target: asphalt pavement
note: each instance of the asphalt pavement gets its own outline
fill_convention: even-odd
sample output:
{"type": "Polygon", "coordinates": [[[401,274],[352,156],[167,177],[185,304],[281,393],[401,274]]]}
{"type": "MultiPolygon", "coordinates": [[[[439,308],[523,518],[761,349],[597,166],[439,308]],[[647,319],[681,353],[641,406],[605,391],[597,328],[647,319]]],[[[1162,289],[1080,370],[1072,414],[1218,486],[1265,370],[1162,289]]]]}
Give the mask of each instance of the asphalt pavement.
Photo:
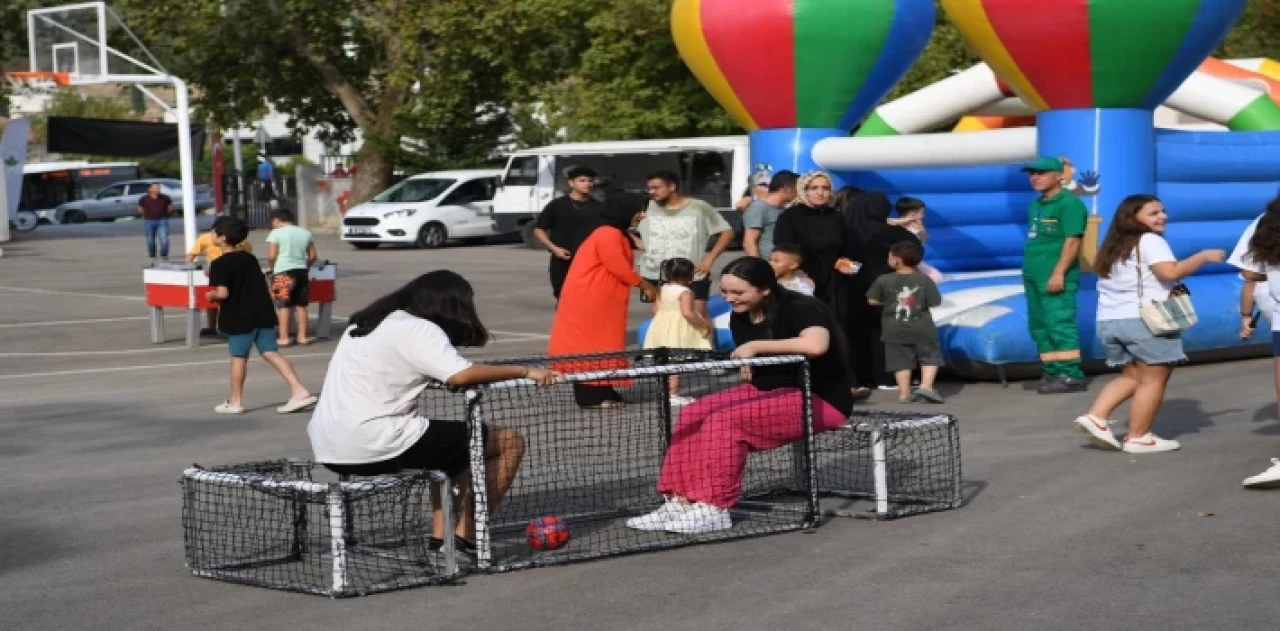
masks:
{"type": "MultiPolygon", "coordinates": [[[[181,313],[168,317],[170,342],[151,345],[140,274],[146,262],[140,223],[45,226],[0,248],[0,623],[6,629],[819,629],[1272,629],[1280,617],[1273,581],[1280,554],[1273,542],[1280,492],[1244,491],[1240,480],[1264,469],[1280,450],[1270,359],[1178,368],[1155,431],[1184,443],[1181,453],[1142,456],[1103,452],[1087,446],[1069,422],[1092,401],[1090,393],[1044,399],[1019,384],[944,383],[945,410],[960,419],[967,504],[959,510],[886,522],[835,519],[817,530],[503,575],[471,577],[463,587],[417,589],[339,602],[193,578],[184,568],[178,480],[185,466],[309,456],[305,415],[280,416],[273,410],[288,394],[278,377],[261,361],[251,362],[244,417],[217,416],[212,407],[226,398],[226,348],[217,342],[189,350],[180,342],[181,313]]],[[[497,339],[471,356],[479,359],[543,353],[554,304],[546,283],[546,255],[506,243],[425,251],[408,249],[356,251],[323,234],[318,240],[321,256],[339,264],[337,316],[346,315],[424,271],[449,267],[476,285],[480,314],[497,339]]],[[[309,388],[319,389],[334,342],[285,350],[309,388]]],[[[869,407],[899,410],[892,393],[876,393],[869,407]]],[[[645,317],[648,306],[632,303],[632,326],[645,317]]],[[[263,248],[264,231],[254,232],[254,245],[263,248]]]]}

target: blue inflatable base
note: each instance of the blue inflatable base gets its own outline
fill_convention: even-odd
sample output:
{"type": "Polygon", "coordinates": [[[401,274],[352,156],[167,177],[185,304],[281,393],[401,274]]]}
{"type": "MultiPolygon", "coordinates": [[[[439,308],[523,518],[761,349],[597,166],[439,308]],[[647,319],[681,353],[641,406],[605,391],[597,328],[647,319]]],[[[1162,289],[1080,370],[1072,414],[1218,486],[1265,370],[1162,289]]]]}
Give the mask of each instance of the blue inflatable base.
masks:
{"type": "MultiPolygon", "coordinates": [[[[988,380],[1009,374],[1013,368],[1039,366],[1039,355],[1028,333],[1025,301],[1021,275],[1016,271],[982,273],[940,284],[945,303],[933,313],[939,325],[939,338],[949,370],[963,377],[988,380]]],[[[1264,319],[1250,340],[1239,339],[1239,299],[1243,280],[1235,273],[1222,273],[1191,277],[1185,281],[1199,316],[1199,323],[1183,334],[1184,349],[1193,358],[1260,356],[1270,353],[1271,332],[1264,319]]],[[[1078,323],[1083,356],[1090,365],[1100,367],[1106,356],[1096,335],[1096,276],[1084,274],[1079,295],[1078,323]]],[[[707,306],[717,328],[717,349],[730,350],[736,346],[728,329],[729,306],[721,297],[713,296],[707,306]]],[[[642,344],[649,325],[648,320],[640,326],[637,342],[642,344]]]]}

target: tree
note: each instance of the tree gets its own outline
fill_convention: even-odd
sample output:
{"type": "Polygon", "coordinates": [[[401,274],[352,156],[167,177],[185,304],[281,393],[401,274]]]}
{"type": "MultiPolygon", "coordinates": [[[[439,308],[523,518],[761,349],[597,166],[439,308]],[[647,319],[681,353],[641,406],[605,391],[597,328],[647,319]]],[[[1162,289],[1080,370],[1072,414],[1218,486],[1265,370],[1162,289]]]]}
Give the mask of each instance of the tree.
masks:
{"type": "Polygon", "coordinates": [[[1280,51],[1275,42],[1280,41],[1280,0],[1248,0],[1244,14],[1238,24],[1228,35],[1224,43],[1216,54],[1221,57],[1234,58],[1277,57],[1280,51]]]}
{"type": "Polygon", "coordinates": [[[614,0],[594,3],[599,7],[585,25],[591,41],[568,80],[544,88],[540,93],[548,106],[552,129],[566,128],[569,140],[638,139],[740,133],[740,129],[693,76],[678,55],[670,30],[670,3],[650,0],[614,0]]]}
{"type": "Polygon", "coordinates": [[[510,131],[508,108],[528,92],[525,88],[558,77],[557,50],[550,46],[574,35],[561,25],[576,19],[577,5],[559,0],[497,0],[477,5],[469,0],[225,0],[222,7],[208,0],[123,0],[124,19],[136,28],[170,70],[198,87],[199,112],[224,128],[259,114],[267,104],[292,118],[298,133],[317,129],[325,140],[347,140],[358,129],[363,139],[353,196],[356,201],[370,198],[386,186],[397,159],[428,166],[476,163],[488,159],[499,138],[510,131]],[[419,142],[401,143],[406,136],[419,142]]]}

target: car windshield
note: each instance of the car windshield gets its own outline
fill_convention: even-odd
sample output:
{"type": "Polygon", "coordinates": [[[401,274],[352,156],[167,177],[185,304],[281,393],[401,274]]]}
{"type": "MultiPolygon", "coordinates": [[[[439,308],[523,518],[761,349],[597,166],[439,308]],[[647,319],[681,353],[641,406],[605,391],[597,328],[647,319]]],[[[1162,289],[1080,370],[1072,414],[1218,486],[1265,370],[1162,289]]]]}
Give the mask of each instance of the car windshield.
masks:
{"type": "Polygon", "coordinates": [[[377,203],[392,203],[421,202],[434,199],[442,194],[456,182],[452,179],[443,179],[424,178],[406,180],[394,186],[375,197],[373,201],[377,203]]]}

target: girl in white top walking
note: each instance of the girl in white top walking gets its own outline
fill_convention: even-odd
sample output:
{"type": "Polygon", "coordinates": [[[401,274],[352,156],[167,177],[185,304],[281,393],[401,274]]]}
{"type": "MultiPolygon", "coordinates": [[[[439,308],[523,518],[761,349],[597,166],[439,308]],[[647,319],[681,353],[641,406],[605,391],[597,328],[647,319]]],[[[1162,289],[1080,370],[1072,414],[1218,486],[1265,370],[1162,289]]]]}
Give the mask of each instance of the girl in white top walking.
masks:
{"type": "Polygon", "coordinates": [[[1206,250],[1182,261],[1177,261],[1163,235],[1167,220],[1165,209],[1159,198],[1148,195],[1134,195],[1125,199],[1116,211],[1107,234],[1099,249],[1095,267],[1098,277],[1097,333],[1105,350],[1108,366],[1122,367],[1122,373],[1101,391],[1088,413],[1075,419],[1075,426],[1101,448],[1132,453],[1157,453],[1177,450],[1181,445],[1176,441],[1163,439],[1150,432],[1174,366],[1185,360],[1180,335],[1155,336],[1139,314],[1144,305],[1167,300],[1178,281],[1191,275],[1206,263],[1221,263],[1225,257],[1224,250],[1206,250]],[[1128,430],[1123,447],[1110,429],[1110,416],[1121,404],[1131,399],[1128,430]]]}
{"type": "MultiPolygon", "coordinates": [[[[1280,313],[1280,197],[1269,204],[1265,213],[1256,220],[1245,232],[1228,262],[1240,269],[1247,282],[1266,287],[1267,291],[1257,299],[1264,315],[1271,325],[1271,339],[1275,361],[1275,387],[1280,397],[1280,319],[1275,316],[1280,313]]],[[[1280,459],[1273,458],[1271,467],[1265,471],[1244,480],[1243,485],[1248,488],[1262,489],[1280,487],[1280,459]]],[[[1254,320],[1252,305],[1253,296],[1243,293],[1241,306],[1242,338],[1247,339],[1252,336],[1254,320]]],[[[1250,284],[1246,284],[1244,291],[1248,291],[1250,284]]]]}

